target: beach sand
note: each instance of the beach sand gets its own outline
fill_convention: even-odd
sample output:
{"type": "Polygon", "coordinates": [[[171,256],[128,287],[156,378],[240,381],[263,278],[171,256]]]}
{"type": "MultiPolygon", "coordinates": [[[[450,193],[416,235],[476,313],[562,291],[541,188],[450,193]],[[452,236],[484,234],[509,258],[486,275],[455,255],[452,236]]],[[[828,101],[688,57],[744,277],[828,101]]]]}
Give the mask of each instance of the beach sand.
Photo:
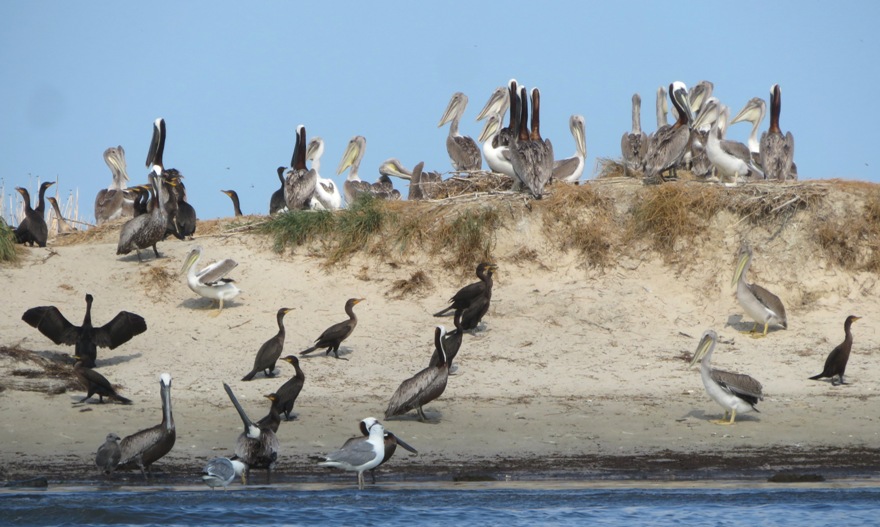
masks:
{"type": "MultiPolygon", "coordinates": [[[[674,264],[645,248],[597,269],[586,265],[578,253],[558,249],[543,234],[535,217],[525,209],[498,234],[493,252],[499,268],[484,331],[464,336],[457,375],[450,376],[445,393],[425,409],[437,423],[420,423],[414,413],[383,424],[420,451],[418,457],[401,450],[380,470],[386,478],[432,479],[576,477],[760,477],[780,471],[816,472],[830,476],[873,476],[880,467],[880,346],[877,274],[840,270],[805,248],[805,228],[792,218],[782,229],[755,227],[724,216],[715,220],[692,254],[686,250],[674,264]],[[712,424],[724,412],[704,391],[698,368],[687,365],[702,332],[712,327],[720,336],[712,364],[718,368],[750,374],[765,385],[759,412],[739,416],[734,427],[712,424]],[[753,326],[737,303],[731,283],[736,252],[743,238],[751,240],[756,252],[748,279],[778,293],[788,309],[789,329],[772,328],[767,338],[755,339],[741,332],[753,326]],[[806,378],[820,372],[828,352],[843,339],[843,320],[850,314],[860,315],[845,387],[806,378]]],[[[473,275],[443,268],[437,257],[418,251],[392,255],[362,254],[327,269],[318,249],[274,252],[270,238],[250,230],[229,231],[243,219],[204,223],[193,241],[168,240],[158,244],[162,257],[115,256],[118,223],[75,243],[59,239],[44,249],[26,249],[19,263],[0,267],[5,292],[0,313],[0,345],[24,348],[42,356],[70,358],[74,348],[57,345],[20,320],[23,312],[33,306],[54,305],[74,324],[82,323],[85,293],[94,294],[93,322],[100,326],[124,309],[144,316],[149,330],[114,350],[98,349],[98,370],[135,404],[73,404],[85,395],[79,388],[55,395],[18,389],[29,381],[12,371],[40,369],[25,359],[0,355],[0,444],[0,479],[21,479],[42,474],[57,480],[99,480],[93,455],[109,431],[125,436],[160,422],[159,374],[170,372],[177,439],[172,452],[153,466],[159,477],[192,482],[208,457],[231,454],[242,424],[222,387],[229,382],[252,419],[264,416],[269,404],[265,397],[294,373],[288,363],[278,362],[276,378],[239,381],[251,368],[258,347],[276,333],[275,312],[287,306],[285,356],[305,349],[327,326],[345,319],[342,306],[350,296],[367,299],[355,308],[360,323],[341,349],[345,362],[319,352],[300,360],[307,380],[294,410],[300,418],[280,425],[281,452],[275,478],[310,481],[354,477],[316,467],[313,457],[333,450],[357,432],[359,419],[382,416],[391,395],[401,382],[426,366],[433,350],[433,328],[438,322],[452,328],[452,318],[432,317],[460,287],[475,280],[473,275]],[[213,303],[192,293],[179,273],[185,254],[198,243],[208,261],[231,257],[240,263],[230,275],[244,292],[215,317],[213,303]],[[398,298],[393,283],[421,270],[431,279],[425,290],[398,298]]],[[[141,474],[131,470],[112,477],[137,484],[141,474]]]]}

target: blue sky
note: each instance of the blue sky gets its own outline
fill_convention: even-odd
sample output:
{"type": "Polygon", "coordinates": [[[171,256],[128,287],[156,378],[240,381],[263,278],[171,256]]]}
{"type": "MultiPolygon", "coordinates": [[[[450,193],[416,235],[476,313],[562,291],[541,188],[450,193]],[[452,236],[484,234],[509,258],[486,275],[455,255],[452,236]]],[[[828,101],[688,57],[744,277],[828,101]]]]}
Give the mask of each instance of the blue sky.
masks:
{"type": "MultiPolygon", "coordinates": [[[[657,87],[679,79],[690,86],[703,79],[714,81],[715,95],[735,113],[754,95],[768,99],[770,85],[780,83],[783,95],[781,128],[795,134],[795,158],[801,178],[839,178],[880,181],[876,160],[880,39],[874,26],[880,18],[880,3],[872,2],[481,2],[113,2],[33,1],[0,2],[0,105],[1,177],[7,209],[14,186],[34,187],[36,178],[59,181],[57,193],[63,198],[78,189],[80,217],[92,219],[94,195],[112,180],[101,155],[108,146],[124,146],[132,183],[146,181],[144,163],[155,117],[167,121],[166,165],[183,172],[190,200],[201,219],[231,215],[231,203],[219,190],[231,187],[240,193],[244,213],[267,213],[270,194],[279,187],[274,168],[289,163],[298,123],[326,140],[321,175],[333,177],[350,137],[365,135],[368,148],[359,174],[372,181],[382,160],[396,156],[408,167],[425,160],[427,170],[452,170],[445,148],[446,128],[436,127],[452,93],[462,91],[471,99],[460,126],[462,133],[476,137],[481,128],[474,118],[493,90],[511,78],[542,90],[542,136],[552,139],[557,157],[573,156],[575,149],[567,124],[571,113],[585,116],[588,157],[585,178],[593,177],[597,157],[620,157],[620,137],[630,126],[630,98],[635,91],[643,96],[642,123],[647,133],[655,129],[654,100],[657,87]]],[[[732,125],[727,137],[746,141],[750,124],[732,125]]]]}

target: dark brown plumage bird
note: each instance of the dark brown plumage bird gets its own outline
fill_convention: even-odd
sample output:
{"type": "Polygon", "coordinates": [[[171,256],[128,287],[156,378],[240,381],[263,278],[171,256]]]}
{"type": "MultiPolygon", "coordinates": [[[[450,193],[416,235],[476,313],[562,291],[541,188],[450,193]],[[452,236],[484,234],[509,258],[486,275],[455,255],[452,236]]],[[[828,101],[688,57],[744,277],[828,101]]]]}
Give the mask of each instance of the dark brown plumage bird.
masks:
{"type": "Polygon", "coordinates": [[[161,373],[160,378],[160,394],[162,402],[163,417],[161,423],[152,427],[137,432],[123,438],[120,444],[121,454],[119,466],[138,466],[146,479],[151,471],[151,467],[154,462],[160,459],[172,449],[176,441],[176,429],[172,413],[171,392],[171,385],[172,379],[170,373],[161,373]]]}
{"type": "Polygon", "coordinates": [[[480,281],[468,285],[462,288],[449,300],[450,305],[433,315],[437,317],[446,315],[450,311],[464,309],[468,308],[474,301],[484,294],[487,289],[491,289],[492,285],[492,273],[497,270],[497,266],[491,263],[481,262],[476,269],[476,274],[480,281]]]}
{"type": "Polygon", "coordinates": [[[437,365],[427,367],[402,383],[393,395],[385,411],[385,418],[402,415],[413,409],[417,409],[420,421],[428,421],[423,411],[422,406],[438,398],[445,390],[448,378],[448,363],[442,341],[446,334],[444,326],[436,326],[435,331],[435,349],[439,351],[440,358],[437,365]]]}
{"type": "Polygon", "coordinates": [[[291,415],[296,400],[304,385],[305,376],[299,365],[299,361],[296,356],[289,355],[281,359],[291,364],[295,369],[295,375],[287,381],[275,392],[277,396],[276,404],[278,411],[284,413],[286,420],[292,420],[291,415]]]}
{"type": "Polygon", "coordinates": [[[283,166],[279,166],[276,171],[281,184],[281,187],[271,195],[270,202],[269,213],[272,214],[286,210],[287,205],[285,200],[284,193],[285,184],[286,180],[284,174],[287,169],[283,166]]]}
{"type": "Polygon", "coordinates": [[[82,404],[95,394],[99,394],[99,402],[103,403],[103,397],[107,397],[111,399],[127,405],[132,404],[132,401],[118,394],[110,382],[104,376],[90,368],[85,367],[79,357],[76,357],[77,361],[74,366],[74,373],[80,383],[87,392],[86,396],[78,402],[82,404]]]}
{"type": "Polygon", "coordinates": [[[237,217],[243,215],[240,207],[240,203],[238,195],[236,191],[232,190],[221,190],[221,192],[228,196],[232,201],[234,208],[234,215],[237,217]]]}
{"type": "Polygon", "coordinates": [[[491,301],[493,285],[493,275],[496,267],[492,266],[486,271],[486,287],[482,294],[473,299],[469,306],[456,310],[456,317],[460,317],[460,325],[456,323],[456,327],[465,330],[475,330],[489,309],[491,301]]]}
{"type": "MultiPolygon", "coordinates": [[[[279,447],[279,442],[275,433],[269,425],[261,426],[250,420],[229,386],[224,382],[223,386],[236,409],[244,425],[244,431],[239,435],[234,452],[238,459],[246,465],[245,474],[245,482],[249,477],[250,468],[261,468],[267,470],[267,481],[271,481],[271,470],[276,465],[279,447]]],[[[270,417],[273,411],[270,406],[270,417]]]]}
{"type": "Polygon", "coordinates": [[[16,187],[16,191],[20,193],[24,201],[25,207],[25,216],[14,231],[16,242],[33,246],[35,242],[39,247],[45,247],[48,237],[48,227],[43,216],[45,188],[55,183],[48,182],[41,185],[39,202],[40,203],[36,209],[31,207],[30,196],[27,190],[22,187],[16,187]]]}
{"type": "Polygon", "coordinates": [[[333,351],[336,358],[339,359],[338,350],[341,342],[351,335],[357,324],[357,318],[353,311],[353,306],[366,299],[351,298],[345,303],[345,312],[350,316],[348,320],[335,324],[323,332],[315,341],[315,345],[301,352],[300,355],[306,355],[318,349],[327,348],[326,355],[333,351]]]}
{"type": "Polygon", "coordinates": [[[274,371],[276,363],[283,350],[285,335],[285,329],[283,323],[283,318],[293,308],[282,308],[278,310],[276,317],[279,329],[276,335],[264,343],[260,348],[255,358],[253,369],[246,375],[242,379],[242,381],[251,381],[257,373],[261,371],[265,372],[266,377],[274,377],[274,371]]]}
{"type": "MultiPolygon", "coordinates": [[[[454,324],[456,329],[445,334],[443,338],[443,348],[449,368],[452,373],[455,369],[452,366],[453,361],[457,354],[461,346],[464,330],[461,323],[461,311],[456,311],[454,318],[454,324]]],[[[436,366],[440,363],[441,357],[441,350],[436,347],[429,363],[431,367],[436,366]]]]}
{"type": "Polygon", "coordinates": [[[107,347],[113,349],[128,341],[134,336],[145,332],[147,328],[144,317],[125,311],[120,311],[110,322],[100,327],[93,327],[91,320],[91,309],[93,298],[91,294],[86,294],[86,313],[81,326],[75,326],[66,319],[55,306],[42,306],[29,309],[23,314],[22,319],[57,344],[75,345],[75,355],[79,357],[86,369],[94,367],[97,354],[97,347],[107,347]]]}
{"type": "Polygon", "coordinates": [[[852,324],[861,318],[861,317],[851,315],[846,318],[844,325],[845,335],[844,341],[833,349],[827,357],[822,373],[808,378],[811,380],[817,380],[821,378],[832,378],[832,385],[842,384],[846,384],[844,377],[845,371],[852,348],[853,340],[851,329],[852,324]],[[833,381],[835,376],[838,376],[838,382],[833,381]]]}

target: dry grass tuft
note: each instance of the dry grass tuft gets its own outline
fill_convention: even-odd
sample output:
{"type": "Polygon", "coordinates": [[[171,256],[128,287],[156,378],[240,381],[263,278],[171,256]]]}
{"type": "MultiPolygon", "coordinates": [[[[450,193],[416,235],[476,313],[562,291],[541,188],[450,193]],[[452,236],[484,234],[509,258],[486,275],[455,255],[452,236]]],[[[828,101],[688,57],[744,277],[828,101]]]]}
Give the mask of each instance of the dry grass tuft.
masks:
{"type": "Polygon", "coordinates": [[[511,190],[513,186],[513,180],[508,176],[494,172],[481,171],[470,174],[462,175],[455,175],[442,181],[442,183],[435,185],[430,194],[433,199],[444,199],[479,193],[505,192],[511,190]]]}
{"type": "Polygon", "coordinates": [[[0,217],[0,262],[13,262],[17,260],[17,256],[15,238],[14,232],[12,228],[5,223],[7,222],[0,217]]]}
{"type": "Polygon", "coordinates": [[[648,238],[654,250],[666,256],[672,256],[677,250],[676,244],[680,241],[691,242],[698,238],[713,217],[723,207],[722,189],[714,185],[694,184],[679,182],[669,182],[661,185],[646,187],[639,194],[633,209],[629,232],[632,238],[648,238]]]}
{"type": "Polygon", "coordinates": [[[543,232],[550,239],[556,241],[561,250],[577,250],[589,266],[598,266],[603,267],[611,261],[612,240],[620,237],[620,230],[615,220],[614,204],[609,198],[602,195],[591,185],[572,186],[568,185],[554,185],[552,196],[541,202],[539,206],[542,210],[543,232]]]}
{"type": "Polygon", "coordinates": [[[880,272],[880,189],[874,187],[866,192],[861,210],[847,207],[843,212],[816,216],[813,237],[816,243],[823,251],[827,259],[845,270],[857,271],[880,272]]]}
{"type": "Polygon", "coordinates": [[[433,284],[428,275],[423,270],[418,270],[408,279],[401,279],[394,282],[391,288],[386,294],[396,299],[402,299],[408,296],[415,295],[423,295],[433,290],[433,284]]]}
{"type": "Polygon", "coordinates": [[[826,188],[811,184],[782,185],[774,184],[751,184],[727,190],[724,196],[725,202],[725,208],[749,221],[752,225],[762,225],[778,219],[786,219],[799,210],[815,210],[822,201],[827,192],[826,188]]]}
{"type": "MultiPolygon", "coordinates": [[[[620,160],[608,158],[598,158],[597,162],[599,169],[596,179],[627,177],[625,172],[623,163],[620,160]]],[[[635,179],[636,175],[640,176],[640,174],[633,173],[633,174],[628,177],[635,179]]]]}
{"type": "Polygon", "coordinates": [[[157,266],[151,266],[141,271],[140,282],[148,297],[155,301],[163,299],[167,291],[174,285],[177,280],[177,275],[167,270],[166,268],[157,266]]]}
{"type": "Polygon", "coordinates": [[[67,389],[79,389],[79,383],[73,373],[73,369],[67,356],[56,354],[50,357],[46,357],[16,345],[11,347],[7,346],[0,346],[0,357],[11,359],[15,364],[20,366],[8,371],[8,374],[18,377],[33,379],[49,378],[59,380],[63,383],[60,387],[56,385],[33,384],[33,388],[38,390],[42,388],[50,390],[50,394],[62,393],[67,389]]]}

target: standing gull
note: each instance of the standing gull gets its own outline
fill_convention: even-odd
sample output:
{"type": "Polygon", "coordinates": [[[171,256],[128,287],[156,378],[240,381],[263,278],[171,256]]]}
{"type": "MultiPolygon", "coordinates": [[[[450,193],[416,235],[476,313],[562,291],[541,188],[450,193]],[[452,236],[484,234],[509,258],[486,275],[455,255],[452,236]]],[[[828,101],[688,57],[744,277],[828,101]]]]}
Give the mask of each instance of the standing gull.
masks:
{"type": "Polygon", "coordinates": [[[106,437],[105,441],[98,449],[96,454],[95,463],[99,470],[106,475],[112,474],[121,459],[120,438],[116,433],[109,433],[106,437]]]}
{"type": "Polygon", "coordinates": [[[363,471],[370,470],[382,463],[385,453],[384,427],[376,420],[372,419],[373,424],[368,428],[369,436],[347,441],[340,449],[325,455],[325,461],[319,463],[319,466],[340,468],[347,471],[357,471],[358,489],[364,489],[363,471]]]}

